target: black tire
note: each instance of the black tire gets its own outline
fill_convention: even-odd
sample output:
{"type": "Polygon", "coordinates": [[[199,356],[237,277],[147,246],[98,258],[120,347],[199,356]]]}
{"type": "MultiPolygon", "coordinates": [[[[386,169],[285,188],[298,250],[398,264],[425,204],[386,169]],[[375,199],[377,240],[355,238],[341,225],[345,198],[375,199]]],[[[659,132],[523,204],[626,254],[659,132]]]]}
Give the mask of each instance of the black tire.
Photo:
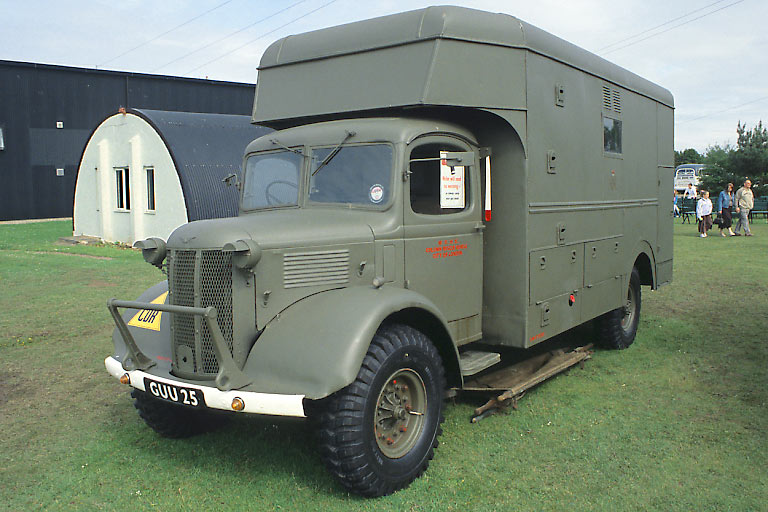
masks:
{"type": "Polygon", "coordinates": [[[641,304],[641,293],[640,276],[637,268],[633,268],[630,278],[625,305],[598,317],[596,321],[598,346],[609,349],[624,349],[629,347],[634,341],[637,331],[640,316],[641,304]]]}
{"type": "Polygon", "coordinates": [[[140,416],[150,428],[162,436],[168,438],[185,438],[212,431],[222,426],[227,420],[225,415],[191,409],[183,406],[158,400],[150,395],[137,389],[133,389],[130,394],[134,400],[134,405],[140,416]]]}
{"type": "Polygon", "coordinates": [[[384,496],[407,486],[426,470],[437,446],[443,419],[443,394],[445,387],[444,369],[439,355],[434,346],[424,334],[408,326],[394,324],[382,326],[374,337],[355,382],[319,403],[317,420],[321,456],[328,469],[349,491],[368,497],[384,496]]]}

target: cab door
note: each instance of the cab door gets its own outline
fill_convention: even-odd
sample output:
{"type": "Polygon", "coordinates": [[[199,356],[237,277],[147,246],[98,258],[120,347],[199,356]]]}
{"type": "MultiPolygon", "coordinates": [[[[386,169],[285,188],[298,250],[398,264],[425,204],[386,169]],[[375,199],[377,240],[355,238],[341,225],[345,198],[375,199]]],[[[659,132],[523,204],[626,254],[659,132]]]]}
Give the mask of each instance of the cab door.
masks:
{"type": "Polygon", "coordinates": [[[483,225],[481,221],[480,184],[477,151],[458,138],[430,136],[418,139],[410,144],[404,188],[404,241],[406,286],[433,301],[448,321],[457,343],[472,341],[479,338],[481,329],[482,285],[483,225]],[[469,165],[447,165],[446,153],[466,153],[462,161],[469,165]]]}

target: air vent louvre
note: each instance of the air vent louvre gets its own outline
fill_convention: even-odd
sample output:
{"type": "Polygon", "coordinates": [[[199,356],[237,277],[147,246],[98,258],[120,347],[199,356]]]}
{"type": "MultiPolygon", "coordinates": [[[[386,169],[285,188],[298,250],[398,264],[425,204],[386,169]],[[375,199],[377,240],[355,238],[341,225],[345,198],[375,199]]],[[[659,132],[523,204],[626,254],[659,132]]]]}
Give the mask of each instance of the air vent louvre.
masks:
{"type": "Polygon", "coordinates": [[[284,289],[313,286],[342,285],[349,282],[349,250],[316,251],[285,254],[283,260],[284,275],[283,280],[284,289]]]}
{"type": "Polygon", "coordinates": [[[602,85],[602,106],[605,111],[621,114],[622,109],[621,102],[621,97],[620,90],[614,88],[609,85],[602,85]]]}
{"type": "Polygon", "coordinates": [[[613,108],[614,112],[619,113],[621,113],[621,102],[620,93],[619,91],[614,89],[613,92],[613,108]]]}
{"type": "Polygon", "coordinates": [[[607,110],[612,110],[612,106],[611,93],[610,87],[606,86],[602,86],[603,94],[603,108],[607,110]]]}

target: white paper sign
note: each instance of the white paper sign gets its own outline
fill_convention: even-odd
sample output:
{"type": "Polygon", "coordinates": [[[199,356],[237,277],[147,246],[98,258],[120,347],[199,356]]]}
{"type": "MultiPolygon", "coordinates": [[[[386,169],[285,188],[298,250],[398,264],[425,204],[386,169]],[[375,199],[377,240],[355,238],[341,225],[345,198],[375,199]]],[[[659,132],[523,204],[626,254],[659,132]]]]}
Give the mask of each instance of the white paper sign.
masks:
{"type": "Polygon", "coordinates": [[[450,208],[461,209],[465,208],[464,166],[451,167],[447,165],[445,158],[447,152],[440,152],[440,204],[441,208],[450,208]]]}

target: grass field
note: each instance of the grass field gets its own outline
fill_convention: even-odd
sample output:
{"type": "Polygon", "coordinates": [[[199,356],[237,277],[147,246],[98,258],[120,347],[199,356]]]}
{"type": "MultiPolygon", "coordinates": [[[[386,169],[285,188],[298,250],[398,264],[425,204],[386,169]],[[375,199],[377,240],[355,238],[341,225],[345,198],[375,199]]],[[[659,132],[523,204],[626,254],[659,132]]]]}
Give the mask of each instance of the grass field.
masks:
{"type": "Polygon", "coordinates": [[[675,225],[675,283],[654,293],[644,288],[641,327],[634,346],[622,352],[598,351],[586,365],[538,386],[521,400],[519,410],[472,424],[467,420],[482,398],[468,396],[448,405],[441,444],[428,472],[407,489],[382,499],[366,500],[346,494],[325,471],[313,446],[311,433],[303,421],[262,417],[239,417],[221,431],[186,440],[163,440],[142,423],[131,404],[126,388],[107,375],[102,362],[111,352],[112,324],[104,303],[109,296],[132,299],[163,276],[135,251],[116,247],[58,246],[55,239],[72,233],[68,222],[0,226],[0,506],[9,510],[52,509],[103,510],[515,510],[767,510],[768,497],[768,225],[758,220],[754,237],[697,239],[694,227],[675,225]]]}

